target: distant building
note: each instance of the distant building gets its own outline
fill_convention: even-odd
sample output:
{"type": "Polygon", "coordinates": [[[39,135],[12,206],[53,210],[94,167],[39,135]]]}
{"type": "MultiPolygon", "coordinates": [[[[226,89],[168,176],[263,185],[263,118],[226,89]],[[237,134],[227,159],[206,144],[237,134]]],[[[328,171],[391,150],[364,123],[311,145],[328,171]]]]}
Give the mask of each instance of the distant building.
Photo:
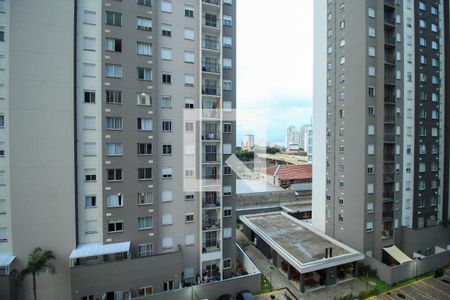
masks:
{"type": "Polygon", "coordinates": [[[243,137],[241,145],[244,148],[254,148],[255,146],[255,136],[252,134],[248,134],[243,137]]]}
{"type": "Polygon", "coordinates": [[[300,146],[300,134],[297,130],[295,126],[292,125],[288,127],[286,137],[286,143],[287,151],[292,150],[299,150],[300,146]]]}
{"type": "Polygon", "coordinates": [[[300,147],[304,149],[304,150],[308,155],[308,162],[312,162],[313,141],[313,129],[312,125],[303,125],[302,128],[301,138],[303,142],[300,147]]]}
{"type": "Polygon", "coordinates": [[[265,170],[265,174],[261,174],[260,178],[264,178],[267,182],[272,184],[286,189],[288,188],[292,189],[295,185],[296,191],[307,192],[311,193],[312,187],[312,165],[306,164],[304,165],[278,165],[270,167],[265,170]]]}

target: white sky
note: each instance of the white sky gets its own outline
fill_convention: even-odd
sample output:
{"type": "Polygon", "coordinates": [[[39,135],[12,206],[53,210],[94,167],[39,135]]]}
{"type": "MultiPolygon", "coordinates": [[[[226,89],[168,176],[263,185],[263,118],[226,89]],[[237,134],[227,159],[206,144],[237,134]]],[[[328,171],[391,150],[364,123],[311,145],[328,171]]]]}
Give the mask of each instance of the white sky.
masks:
{"type": "MultiPolygon", "coordinates": [[[[271,142],[284,142],[287,126],[292,125],[298,126],[309,122],[312,115],[313,50],[313,0],[238,0],[237,4],[237,97],[238,121],[246,118],[238,110],[267,108],[267,139],[271,142]]],[[[242,122],[238,122],[238,144],[245,133],[256,133],[252,125],[242,122]]],[[[261,141],[262,137],[256,135],[256,142],[261,141]]],[[[260,121],[257,126],[262,126],[260,121]]]]}

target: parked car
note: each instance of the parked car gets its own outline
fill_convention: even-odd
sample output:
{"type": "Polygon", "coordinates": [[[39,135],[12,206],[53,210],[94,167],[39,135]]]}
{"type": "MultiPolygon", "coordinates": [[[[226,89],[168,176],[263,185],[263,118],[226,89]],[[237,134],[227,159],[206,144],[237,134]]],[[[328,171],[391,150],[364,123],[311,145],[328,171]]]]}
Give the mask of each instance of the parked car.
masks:
{"type": "Polygon", "coordinates": [[[225,294],[221,295],[218,299],[219,300],[233,300],[233,298],[231,294],[225,294]]]}
{"type": "Polygon", "coordinates": [[[236,297],[236,300],[255,300],[255,298],[252,293],[248,290],[244,290],[244,291],[239,292],[236,297]]]}

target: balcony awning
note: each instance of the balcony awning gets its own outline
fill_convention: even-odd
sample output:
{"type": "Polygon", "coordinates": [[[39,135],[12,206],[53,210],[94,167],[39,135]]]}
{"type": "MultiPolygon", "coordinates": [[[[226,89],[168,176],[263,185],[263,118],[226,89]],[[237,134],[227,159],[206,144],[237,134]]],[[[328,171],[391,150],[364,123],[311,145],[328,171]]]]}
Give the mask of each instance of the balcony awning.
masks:
{"type": "Polygon", "coordinates": [[[389,255],[399,263],[401,264],[412,261],[412,259],[410,258],[403,252],[397,247],[394,245],[392,246],[383,248],[389,255]]]}
{"type": "Polygon", "coordinates": [[[8,253],[0,253],[0,267],[9,267],[16,257],[10,253],[6,252],[8,253]]]}
{"type": "Polygon", "coordinates": [[[85,258],[88,257],[119,253],[126,252],[130,252],[130,242],[123,242],[121,243],[103,244],[99,243],[81,244],[75,249],[70,253],[69,259],[85,258]]]}

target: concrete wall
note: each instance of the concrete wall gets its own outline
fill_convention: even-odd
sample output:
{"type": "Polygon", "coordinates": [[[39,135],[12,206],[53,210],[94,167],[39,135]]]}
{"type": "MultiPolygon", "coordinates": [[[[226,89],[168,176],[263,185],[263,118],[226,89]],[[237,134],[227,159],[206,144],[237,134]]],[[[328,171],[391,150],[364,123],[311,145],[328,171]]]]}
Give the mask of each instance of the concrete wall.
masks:
{"type": "MultiPolygon", "coordinates": [[[[163,292],[163,283],[172,280],[174,281],[174,288],[178,288],[180,283],[182,268],[182,252],[175,252],[177,253],[166,254],[102,264],[86,266],[75,267],[71,269],[72,298],[77,300],[84,296],[93,295],[97,298],[101,299],[102,293],[110,291],[132,291],[132,296],[136,296],[137,288],[147,286],[153,286],[154,292],[158,293],[163,292]],[[160,272],[156,270],[164,270],[164,272],[160,272]]],[[[63,300],[68,298],[59,298],[63,300]]]]}
{"type": "MultiPolygon", "coordinates": [[[[75,245],[76,228],[75,211],[74,118],[74,0],[47,0],[43,1],[23,0],[12,0],[11,4],[10,59],[10,115],[9,122],[10,134],[11,199],[12,239],[13,253],[16,257],[20,268],[27,263],[29,253],[36,247],[42,247],[53,251],[56,257],[55,263],[56,275],[41,274],[37,280],[37,295],[39,299],[70,299],[70,281],[67,257],[75,245]]],[[[19,299],[32,299],[31,278],[28,277],[17,290],[19,299]]]]}
{"type": "Polygon", "coordinates": [[[191,299],[216,299],[221,295],[226,294],[230,294],[234,297],[239,292],[243,290],[250,290],[253,294],[260,292],[261,282],[261,274],[259,273],[229,279],[209,284],[181,289],[167,293],[155,294],[148,297],[138,298],[144,300],[168,300],[191,299]]]}
{"type": "Polygon", "coordinates": [[[13,273],[8,276],[9,275],[0,275],[0,299],[10,300],[14,300],[17,299],[16,292],[16,283],[15,278],[17,274],[15,273],[17,272],[13,272],[13,273]]]}
{"type": "Polygon", "coordinates": [[[287,190],[286,191],[268,192],[260,193],[238,194],[237,197],[237,207],[238,209],[250,207],[263,206],[272,206],[279,205],[282,203],[288,203],[297,201],[295,197],[295,192],[287,190]]]}
{"type": "Polygon", "coordinates": [[[450,226],[437,225],[437,226],[430,227],[419,229],[414,230],[406,227],[402,227],[401,231],[402,241],[402,249],[408,256],[412,257],[414,252],[418,252],[420,250],[423,255],[426,249],[429,248],[435,249],[435,245],[445,249],[450,242],[450,226]],[[424,239],[425,235],[428,238],[424,239]]]}

